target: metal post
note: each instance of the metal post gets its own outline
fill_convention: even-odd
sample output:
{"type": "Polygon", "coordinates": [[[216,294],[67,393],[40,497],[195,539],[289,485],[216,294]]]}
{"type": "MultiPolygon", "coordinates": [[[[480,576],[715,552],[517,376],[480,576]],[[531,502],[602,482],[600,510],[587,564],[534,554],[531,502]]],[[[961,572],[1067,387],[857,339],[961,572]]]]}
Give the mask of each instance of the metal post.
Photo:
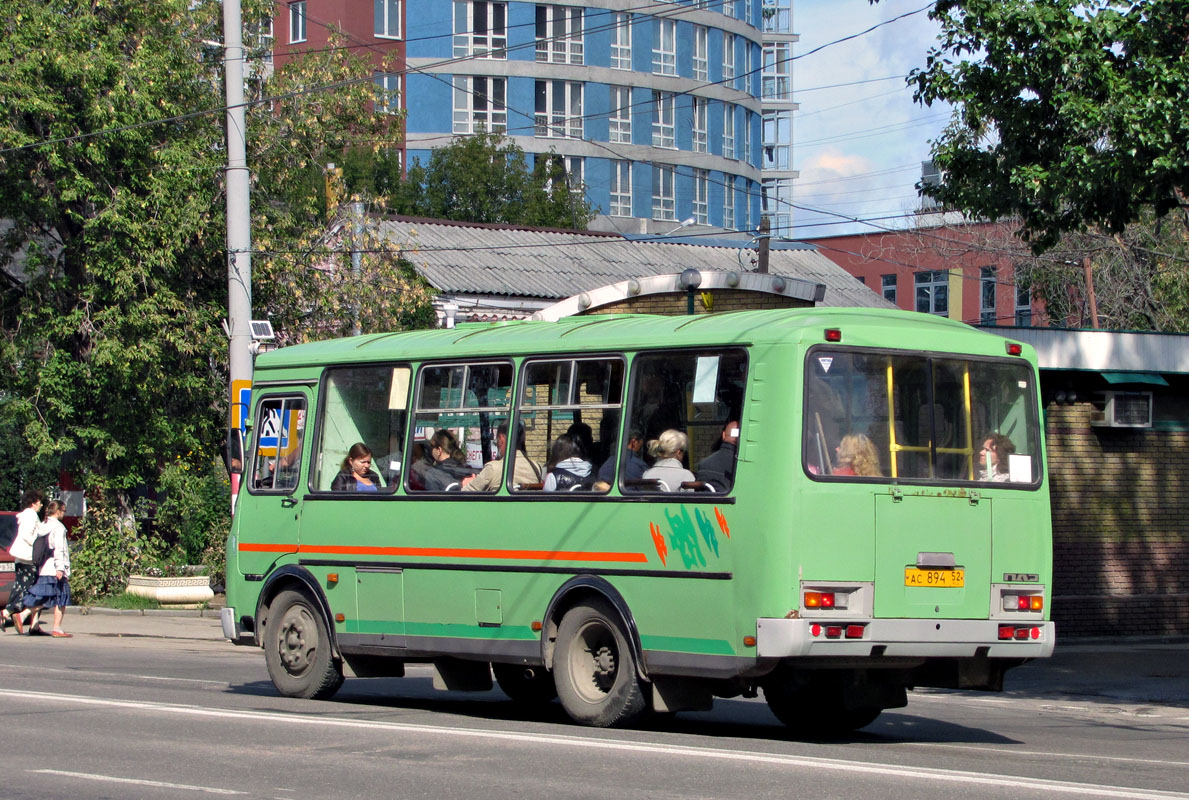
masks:
{"type": "MultiPolygon", "coordinates": [[[[363,234],[363,226],[364,204],[358,201],[351,204],[353,221],[352,234],[352,274],[353,280],[357,285],[361,278],[361,250],[363,234]]],[[[358,299],[353,306],[353,324],[352,333],[357,336],[361,334],[360,311],[358,299]]]]}
{"type": "MultiPolygon", "coordinates": [[[[250,176],[246,161],[246,130],[244,100],[242,21],[240,0],[223,0],[225,98],[228,159],[226,173],[226,209],[228,268],[228,333],[230,341],[229,363],[231,418],[246,419],[248,409],[237,405],[243,402],[244,389],[250,390],[252,376],[251,335],[251,283],[250,176]]],[[[233,495],[239,487],[233,483],[233,495]]]]}

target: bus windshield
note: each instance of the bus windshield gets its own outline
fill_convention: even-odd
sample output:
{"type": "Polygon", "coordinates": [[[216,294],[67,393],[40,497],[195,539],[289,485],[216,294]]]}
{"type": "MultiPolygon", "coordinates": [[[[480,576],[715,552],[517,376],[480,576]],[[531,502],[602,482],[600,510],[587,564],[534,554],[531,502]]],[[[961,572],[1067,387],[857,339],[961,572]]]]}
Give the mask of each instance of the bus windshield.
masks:
{"type": "Polygon", "coordinates": [[[806,366],[803,464],[807,474],[816,479],[892,479],[908,482],[1002,483],[1031,488],[1039,483],[1041,470],[1035,382],[1028,364],[1019,360],[988,359],[839,348],[816,348],[809,353],[806,366]]]}

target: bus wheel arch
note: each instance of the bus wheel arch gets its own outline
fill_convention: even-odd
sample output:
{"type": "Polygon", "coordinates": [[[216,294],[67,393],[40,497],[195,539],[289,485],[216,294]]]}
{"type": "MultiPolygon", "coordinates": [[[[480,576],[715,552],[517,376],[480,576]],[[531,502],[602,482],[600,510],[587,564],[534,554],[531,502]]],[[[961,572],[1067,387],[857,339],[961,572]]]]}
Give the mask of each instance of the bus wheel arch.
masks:
{"type": "Polygon", "coordinates": [[[600,600],[609,604],[618,618],[630,649],[639,679],[647,682],[648,677],[644,663],[639,633],[633,616],[627,603],[615,587],[601,577],[590,575],[581,575],[566,581],[555,593],[548,606],[544,617],[541,641],[542,659],[547,669],[553,670],[558,633],[562,619],[568,611],[578,605],[600,600]]]}

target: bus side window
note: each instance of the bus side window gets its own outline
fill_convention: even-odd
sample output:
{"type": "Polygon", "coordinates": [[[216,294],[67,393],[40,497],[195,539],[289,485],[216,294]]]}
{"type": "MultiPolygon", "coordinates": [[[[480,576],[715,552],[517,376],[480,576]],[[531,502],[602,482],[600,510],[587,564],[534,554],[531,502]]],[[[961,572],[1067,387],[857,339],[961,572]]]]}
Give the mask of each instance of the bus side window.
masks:
{"type": "Polygon", "coordinates": [[[639,355],[635,360],[627,410],[628,424],[623,447],[618,454],[618,481],[623,492],[663,492],[663,488],[645,474],[652,465],[647,449],[648,442],[658,439],[665,430],[675,430],[686,434],[688,445],[682,459],[682,468],[694,473],[695,480],[682,480],[679,486],[667,487],[672,491],[724,492],[733,489],[737,446],[747,375],[747,353],[739,349],[650,352],[639,355]],[[705,468],[701,477],[696,471],[705,468]]]}
{"type": "Polygon", "coordinates": [[[305,427],[305,401],[302,397],[264,398],[258,406],[254,422],[252,465],[249,487],[251,491],[289,491],[297,486],[305,427]]]}
{"type": "Polygon", "coordinates": [[[315,491],[330,491],[337,475],[344,469],[345,458],[354,445],[363,444],[372,455],[372,471],[378,479],[378,491],[391,493],[397,489],[405,462],[402,448],[406,431],[410,368],[404,365],[338,367],[327,371],[324,383],[320,441],[317,445],[311,484],[315,491]]]}

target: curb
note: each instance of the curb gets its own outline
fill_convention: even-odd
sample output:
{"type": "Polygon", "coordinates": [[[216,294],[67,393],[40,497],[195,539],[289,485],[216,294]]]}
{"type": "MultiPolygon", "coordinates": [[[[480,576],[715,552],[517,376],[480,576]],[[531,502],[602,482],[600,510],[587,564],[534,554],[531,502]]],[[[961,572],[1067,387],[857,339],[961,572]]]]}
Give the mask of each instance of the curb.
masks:
{"type": "Polygon", "coordinates": [[[81,607],[69,607],[82,616],[92,615],[103,616],[129,616],[172,617],[219,618],[221,608],[191,609],[115,609],[103,607],[95,607],[79,606],[81,607]]]}

